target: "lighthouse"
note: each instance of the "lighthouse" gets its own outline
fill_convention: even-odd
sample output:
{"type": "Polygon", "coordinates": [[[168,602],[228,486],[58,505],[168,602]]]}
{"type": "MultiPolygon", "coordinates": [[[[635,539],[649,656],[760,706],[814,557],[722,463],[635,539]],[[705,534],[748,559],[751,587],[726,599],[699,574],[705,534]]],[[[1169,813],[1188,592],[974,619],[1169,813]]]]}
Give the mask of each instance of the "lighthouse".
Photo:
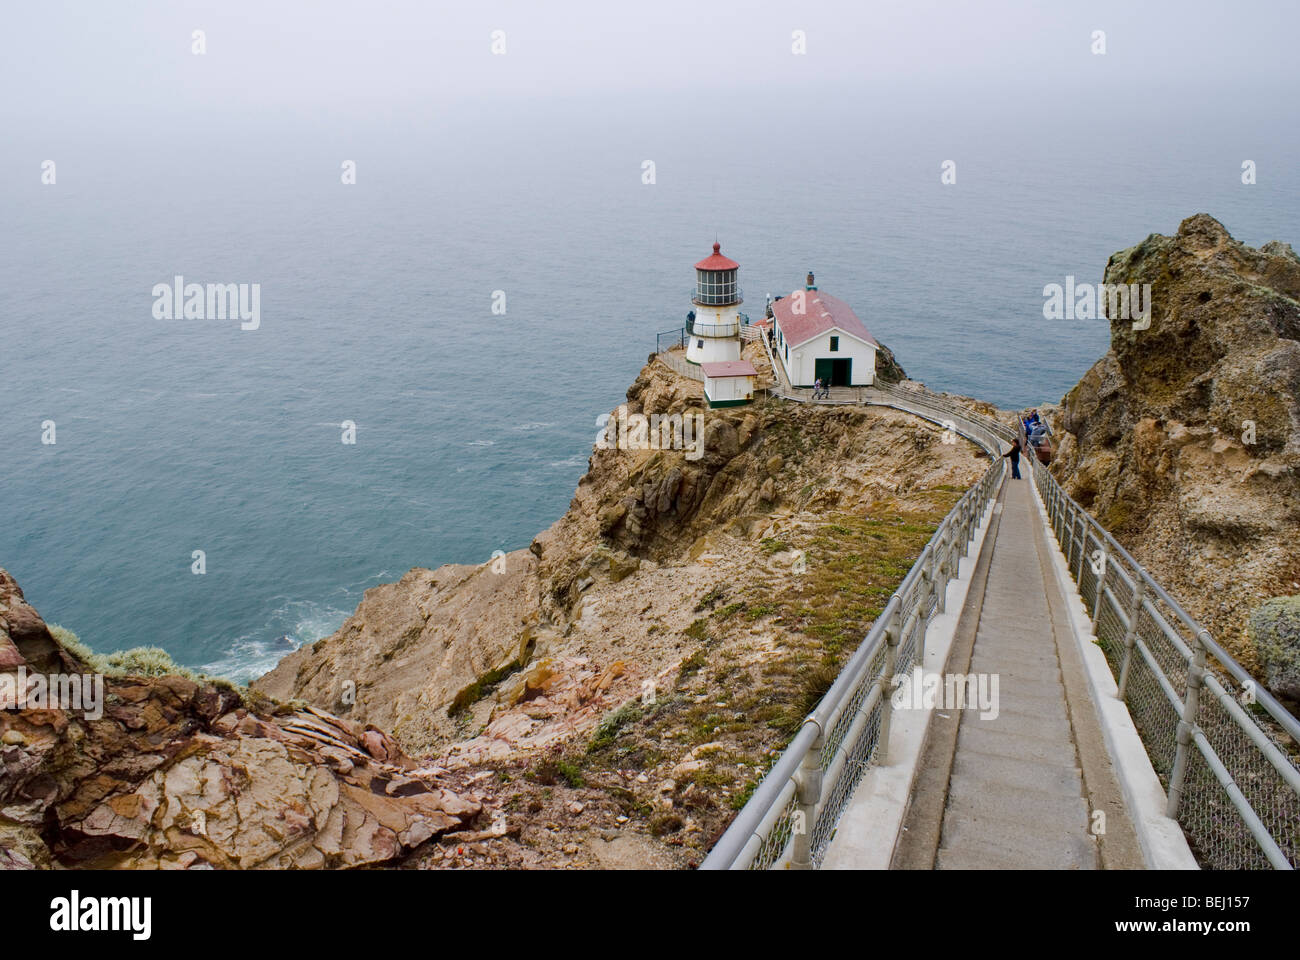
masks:
{"type": "Polygon", "coordinates": [[[688,315],[687,332],[689,339],[685,359],[694,364],[738,361],[741,355],[740,316],[739,312],[742,296],[737,281],[738,263],[720,253],[720,243],[714,242],[712,255],[696,263],[696,287],[692,300],[693,308],[688,315]]]}

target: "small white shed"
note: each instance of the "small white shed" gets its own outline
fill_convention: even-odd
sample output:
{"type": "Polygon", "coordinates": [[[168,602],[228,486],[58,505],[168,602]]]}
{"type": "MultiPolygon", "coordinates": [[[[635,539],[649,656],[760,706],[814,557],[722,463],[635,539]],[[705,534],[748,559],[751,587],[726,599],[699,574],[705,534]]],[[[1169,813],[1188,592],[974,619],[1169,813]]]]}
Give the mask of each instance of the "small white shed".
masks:
{"type": "Polygon", "coordinates": [[[701,369],[704,375],[704,392],[710,408],[742,405],[752,400],[757,376],[757,372],[752,363],[745,360],[702,362],[701,369]]]}

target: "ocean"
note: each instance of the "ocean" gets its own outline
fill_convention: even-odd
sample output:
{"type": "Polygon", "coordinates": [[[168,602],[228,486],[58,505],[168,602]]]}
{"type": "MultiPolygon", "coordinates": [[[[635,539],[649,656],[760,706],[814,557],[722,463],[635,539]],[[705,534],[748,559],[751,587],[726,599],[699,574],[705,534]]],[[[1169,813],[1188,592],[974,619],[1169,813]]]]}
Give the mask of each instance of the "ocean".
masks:
{"type": "Polygon", "coordinates": [[[1053,115],[944,111],[947,121],[839,102],[738,101],[708,120],[671,98],[590,98],[488,105],[425,114],[383,109],[349,118],[274,109],[250,116],[198,111],[125,123],[110,117],[51,139],[21,130],[4,153],[0,184],[6,246],[0,272],[0,559],[47,621],[68,627],[97,651],[161,645],[182,664],[243,680],[267,670],[287,649],[332,633],[371,587],[417,566],[478,562],[523,546],[564,512],[590,453],[598,416],[616,405],[656,344],[656,334],[683,326],[696,262],[716,240],[739,263],[748,314],[757,319],[767,294],[789,293],[812,269],[821,288],[848,302],[916,380],[1014,408],[1059,399],[1107,348],[1106,322],[1044,320],[1043,285],[1100,280],[1108,256],[1199,211],[1214,214],[1243,242],[1300,241],[1300,190],[1294,178],[1295,124],[1248,125],[1240,136],[1134,104],[1099,114],[1097,102],[1063,103],[1053,115]],[[187,282],[260,285],[260,326],[243,331],[237,318],[156,318],[153,289],[180,274],[187,282]],[[57,183],[41,184],[39,163],[57,155],[57,183]],[[1257,162],[1259,183],[1241,184],[1243,158],[1257,162]],[[956,162],[957,183],[940,183],[942,161],[956,162]],[[356,162],[356,184],[341,183],[342,163],[356,162]],[[355,443],[342,443],[345,420],[355,424],[355,443]]]}

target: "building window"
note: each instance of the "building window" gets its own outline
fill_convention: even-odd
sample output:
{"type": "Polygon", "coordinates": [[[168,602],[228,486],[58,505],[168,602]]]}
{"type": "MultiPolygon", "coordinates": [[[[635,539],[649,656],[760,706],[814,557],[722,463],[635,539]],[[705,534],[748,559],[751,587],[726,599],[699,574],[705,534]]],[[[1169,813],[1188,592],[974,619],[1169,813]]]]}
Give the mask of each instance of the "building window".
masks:
{"type": "Polygon", "coordinates": [[[785,347],[785,353],[784,358],[787,362],[789,359],[789,354],[788,343],[785,347]]]}
{"type": "Polygon", "coordinates": [[[830,351],[835,352],[839,350],[839,336],[830,336],[830,351]]]}
{"type": "Polygon", "coordinates": [[[703,348],[704,346],[704,340],[700,339],[698,340],[697,341],[697,348],[703,348]]]}

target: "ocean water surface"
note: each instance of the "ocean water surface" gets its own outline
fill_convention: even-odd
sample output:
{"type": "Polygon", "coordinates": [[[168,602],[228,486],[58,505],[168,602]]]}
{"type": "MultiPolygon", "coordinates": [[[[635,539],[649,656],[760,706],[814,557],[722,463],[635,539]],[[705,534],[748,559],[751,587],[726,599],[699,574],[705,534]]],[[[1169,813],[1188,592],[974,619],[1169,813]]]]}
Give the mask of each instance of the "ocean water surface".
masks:
{"type": "Polygon", "coordinates": [[[47,621],[66,625],[97,651],[158,644],[184,664],[244,679],[266,670],[289,648],[334,631],[370,586],[398,578],[411,566],[486,562],[494,551],[521,548],[565,510],[596,438],[596,418],[616,405],[664,331],[682,326],[697,261],[716,239],[739,264],[749,314],[758,317],[765,295],[789,292],[811,268],[822,288],[848,302],[915,379],[1013,407],[1059,399],[1107,347],[1105,322],[1043,320],[1043,286],[1071,276],[1096,283],[1110,254],[1201,210],[1217,216],[1241,241],[1300,240],[1300,200],[1294,178],[1270,177],[1294,156],[1294,127],[1278,126],[1247,143],[1175,120],[1136,119],[1141,139],[1009,112],[940,125],[847,104],[741,103],[706,136],[678,104],[597,99],[435,115],[379,114],[345,121],[272,112],[253,118],[204,113],[62,131],[54,144],[27,130],[3,159],[4,256],[0,263],[0,559],[47,621]],[[241,331],[238,320],[154,318],[152,288],[178,275],[193,283],[260,283],[261,328],[241,331]],[[60,157],[57,186],[41,186],[29,160],[52,150],[60,157]],[[1247,187],[1238,178],[1244,148],[1260,166],[1261,183],[1247,187]],[[940,162],[956,158],[957,184],[940,185],[940,162]],[[357,162],[357,184],[339,183],[343,159],[357,162]],[[42,444],[43,421],[55,421],[57,443],[42,444]],[[341,443],[343,421],[356,423],[356,444],[341,443]],[[191,573],[193,551],[205,552],[206,573],[191,573]],[[505,292],[505,315],[492,313],[494,291],[505,292]],[[655,183],[643,183],[644,160],[655,161],[655,183]]]}

